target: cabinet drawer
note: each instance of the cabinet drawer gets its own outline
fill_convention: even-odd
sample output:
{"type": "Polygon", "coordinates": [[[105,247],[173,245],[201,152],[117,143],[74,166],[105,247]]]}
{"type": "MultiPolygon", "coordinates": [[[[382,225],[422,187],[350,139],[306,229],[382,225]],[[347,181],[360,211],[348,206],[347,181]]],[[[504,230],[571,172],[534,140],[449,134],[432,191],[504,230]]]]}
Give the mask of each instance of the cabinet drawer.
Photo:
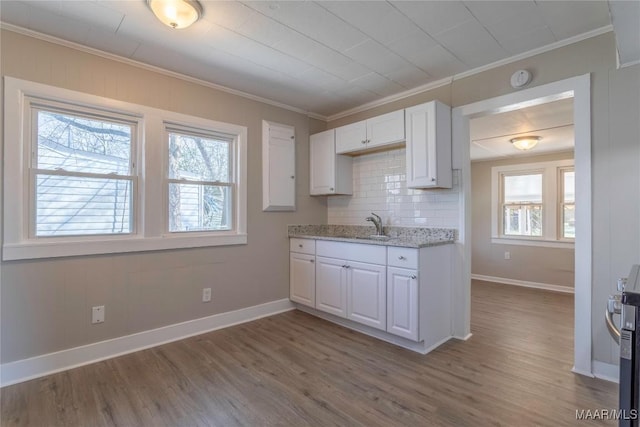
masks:
{"type": "Polygon", "coordinates": [[[419,252],[418,249],[397,247],[389,247],[388,250],[387,265],[404,268],[418,269],[418,256],[419,252]]]}
{"type": "Polygon", "coordinates": [[[327,241],[319,240],[317,243],[317,255],[327,257],[383,265],[385,264],[386,250],[384,246],[343,242],[327,241]]]}
{"type": "Polygon", "coordinates": [[[290,251],[293,252],[308,254],[315,255],[315,248],[316,240],[311,239],[290,238],[290,251]]]}

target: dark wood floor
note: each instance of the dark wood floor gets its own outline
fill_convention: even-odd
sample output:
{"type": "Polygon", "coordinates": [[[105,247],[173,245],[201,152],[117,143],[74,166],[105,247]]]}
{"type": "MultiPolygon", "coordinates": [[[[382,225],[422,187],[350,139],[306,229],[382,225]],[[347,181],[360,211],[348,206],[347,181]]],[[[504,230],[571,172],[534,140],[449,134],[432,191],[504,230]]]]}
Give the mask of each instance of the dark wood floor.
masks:
{"type": "Polygon", "coordinates": [[[572,374],[573,296],[488,283],[474,283],[472,290],[472,338],[466,342],[452,340],[425,356],[387,344],[297,311],[293,311],[4,388],[1,393],[1,426],[273,426],[538,426],[615,425],[615,421],[576,421],[576,409],[614,409],[618,397],[615,384],[591,379],[572,374]]]}

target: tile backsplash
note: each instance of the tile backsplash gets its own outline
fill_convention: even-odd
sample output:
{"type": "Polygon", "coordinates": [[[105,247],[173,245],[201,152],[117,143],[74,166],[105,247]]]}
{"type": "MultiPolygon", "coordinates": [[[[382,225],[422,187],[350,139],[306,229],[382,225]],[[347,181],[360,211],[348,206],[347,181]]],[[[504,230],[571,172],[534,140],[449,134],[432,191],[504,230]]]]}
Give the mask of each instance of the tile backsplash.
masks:
{"type": "Polygon", "coordinates": [[[453,189],[407,189],[406,184],[406,169],[405,148],[353,157],[353,196],[328,196],[328,223],[343,225],[371,225],[364,219],[374,212],[382,217],[384,225],[405,226],[459,228],[459,205],[460,179],[459,170],[454,170],[453,189]]]}

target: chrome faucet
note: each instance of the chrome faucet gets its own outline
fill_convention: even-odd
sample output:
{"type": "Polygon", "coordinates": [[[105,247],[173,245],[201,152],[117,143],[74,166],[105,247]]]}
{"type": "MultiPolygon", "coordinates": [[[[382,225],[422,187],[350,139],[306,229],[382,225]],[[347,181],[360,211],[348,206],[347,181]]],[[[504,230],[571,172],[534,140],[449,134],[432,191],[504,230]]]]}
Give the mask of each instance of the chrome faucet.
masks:
{"type": "Polygon", "coordinates": [[[381,236],[383,235],[383,231],[382,220],[380,216],[372,212],[371,216],[367,217],[366,220],[367,221],[373,222],[376,228],[376,234],[377,236],[381,236]]]}

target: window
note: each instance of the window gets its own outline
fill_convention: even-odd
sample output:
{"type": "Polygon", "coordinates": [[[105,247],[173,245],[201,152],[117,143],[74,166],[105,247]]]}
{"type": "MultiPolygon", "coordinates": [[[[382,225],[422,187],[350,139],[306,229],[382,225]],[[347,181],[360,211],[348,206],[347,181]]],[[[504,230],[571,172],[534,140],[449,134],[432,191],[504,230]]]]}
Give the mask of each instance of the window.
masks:
{"type": "Polygon", "coordinates": [[[492,242],[497,243],[568,247],[572,246],[575,235],[575,199],[574,195],[575,177],[572,160],[492,167],[492,242]]]}
{"type": "Polygon", "coordinates": [[[11,78],[5,77],[4,227],[3,260],[9,260],[238,244],[246,244],[246,127],[198,118],[11,78]]]}
{"type": "Polygon", "coordinates": [[[170,232],[179,232],[213,230],[228,230],[232,228],[231,213],[233,194],[232,172],[231,167],[233,163],[231,156],[233,140],[231,136],[207,134],[196,130],[167,127],[169,160],[168,169],[168,228],[170,232]]]}
{"type": "Polygon", "coordinates": [[[132,153],[135,145],[136,122],[109,120],[100,117],[65,112],[32,103],[31,121],[35,127],[32,152],[31,185],[34,196],[33,223],[29,225],[33,237],[109,234],[127,234],[133,232],[133,195],[136,179],[133,173],[132,153]]]}
{"type": "Polygon", "coordinates": [[[543,173],[530,173],[519,175],[502,175],[502,181],[503,195],[502,199],[503,227],[503,234],[510,236],[542,236],[542,214],[543,208],[542,189],[543,173]]]}

